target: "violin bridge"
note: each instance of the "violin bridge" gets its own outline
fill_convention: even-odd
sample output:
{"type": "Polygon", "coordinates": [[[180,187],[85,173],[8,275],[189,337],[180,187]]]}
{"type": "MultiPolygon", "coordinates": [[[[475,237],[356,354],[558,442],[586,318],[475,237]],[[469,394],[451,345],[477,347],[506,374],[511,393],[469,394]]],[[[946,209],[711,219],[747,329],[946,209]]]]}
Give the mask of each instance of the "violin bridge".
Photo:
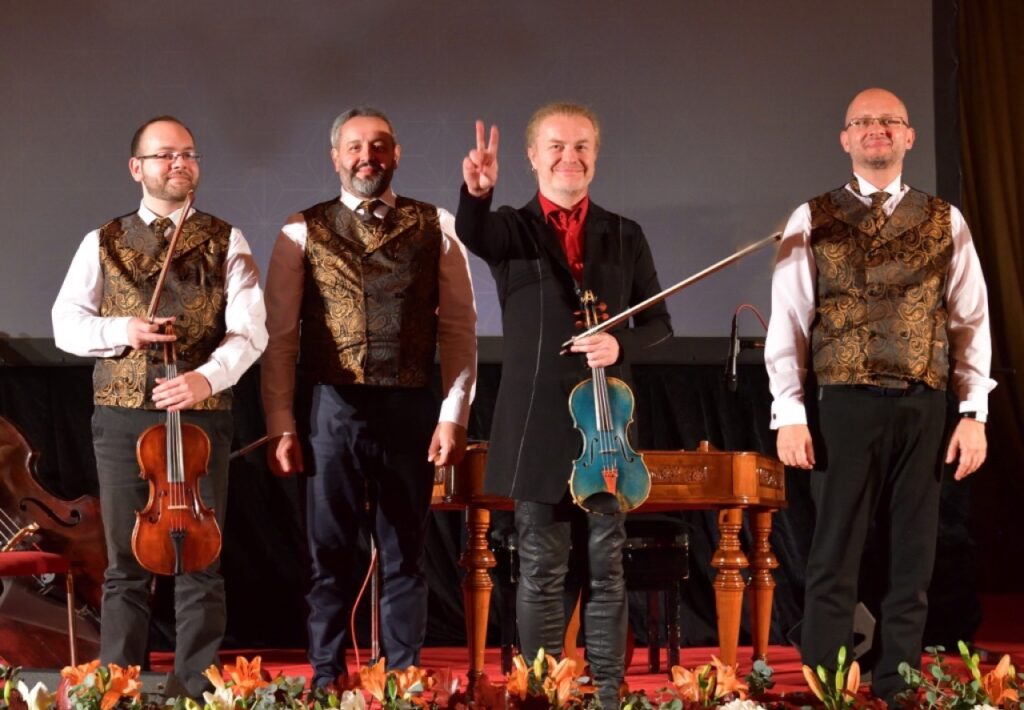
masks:
{"type": "Polygon", "coordinates": [[[613,495],[617,493],[617,483],[618,473],[616,468],[602,468],[602,476],[605,482],[606,490],[613,495]]]}

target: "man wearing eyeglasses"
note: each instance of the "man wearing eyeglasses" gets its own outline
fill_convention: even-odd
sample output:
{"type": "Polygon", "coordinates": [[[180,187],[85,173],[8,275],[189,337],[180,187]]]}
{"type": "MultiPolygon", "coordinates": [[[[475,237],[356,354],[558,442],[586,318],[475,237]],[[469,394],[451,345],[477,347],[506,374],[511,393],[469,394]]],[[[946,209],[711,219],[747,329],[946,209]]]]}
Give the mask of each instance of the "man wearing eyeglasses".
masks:
{"type": "MultiPolygon", "coordinates": [[[[86,235],[73,260],[51,313],[57,347],[81,357],[95,357],[93,433],[108,561],[104,585],[101,626],[101,661],[123,665],[145,665],[150,623],[150,574],[136,559],[130,546],[137,512],[146,506],[150,485],[140,478],[135,444],[146,428],[166,422],[166,411],[180,411],[182,422],[201,426],[211,444],[206,476],[200,478],[202,502],[213,509],[221,527],[227,503],[228,457],[232,436],[231,387],[260,355],[267,342],[264,307],[256,266],[241,231],[216,217],[193,209],[183,214],[188,193],[199,185],[199,158],[191,131],[175,117],[161,116],[142,124],[132,139],[128,171],[143,191],[139,210],[114,219],[86,235]],[[154,320],[146,318],[174,226],[185,220],[154,320]],[[179,376],[164,378],[161,343],[174,342],[179,376]],[[164,333],[165,324],[173,324],[173,334],[164,333]]],[[[175,577],[176,642],[175,673],[191,697],[199,697],[209,684],[202,672],[216,662],[226,623],[224,583],[216,561],[206,569],[175,577]]]]}
{"type": "Polygon", "coordinates": [[[390,119],[374,107],[356,107],[338,116],[330,129],[331,159],[340,179],[340,195],[294,214],[281,230],[271,257],[267,283],[270,342],[262,362],[262,392],[268,432],[274,438],[267,453],[270,466],[277,475],[305,474],[307,535],[311,562],[309,653],[314,687],[327,686],[348,674],[345,655],[350,643],[350,617],[365,571],[364,558],[358,554],[362,530],[371,532],[377,545],[383,584],[381,607],[382,649],[389,669],[418,665],[427,624],[427,589],[423,565],[434,465],[456,464],[464,454],[468,416],[476,379],[476,315],[466,251],[455,235],[453,215],[432,205],[395,194],[390,184],[401,154],[390,119]],[[430,388],[436,351],[440,354],[442,399],[439,407],[430,388]]]}
{"type": "Polygon", "coordinates": [[[927,609],[926,595],[935,554],[942,463],[956,463],[956,481],[975,472],[985,459],[987,398],[995,383],[989,377],[991,353],[986,287],[968,228],[958,208],[903,183],[903,161],[916,140],[904,102],[888,91],[870,88],[857,95],[848,108],[839,141],[852,160],[853,176],[847,184],[813,199],[796,210],[788,222],[774,274],[772,311],[765,356],[773,396],[772,419],[780,459],[787,465],[810,471],[810,488],[816,507],[816,524],[806,571],[805,608],[800,640],[805,664],[834,668],[840,646],[853,647],[853,615],[858,596],[858,573],[869,528],[874,525],[888,554],[886,589],[882,601],[871,690],[889,702],[906,687],[896,670],[902,661],[918,668],[927,609]],[[958,397],[959,420],[951,434],[947,430],[947,387],[958,397]]]}

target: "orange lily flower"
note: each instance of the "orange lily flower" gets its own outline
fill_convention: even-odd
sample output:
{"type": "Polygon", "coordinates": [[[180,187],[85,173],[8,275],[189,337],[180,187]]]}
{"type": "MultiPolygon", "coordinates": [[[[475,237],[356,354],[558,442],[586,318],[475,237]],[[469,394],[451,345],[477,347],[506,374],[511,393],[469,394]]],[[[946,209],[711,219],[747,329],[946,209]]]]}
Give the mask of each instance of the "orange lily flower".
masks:
{"type": "Polygon", "coordinates": [[[361,687],[374,698],[383,703],[387,679],[387,675],[385,667],[385,658],[380,658],[378,662],[371,667],[364,667],[359,671],[361,687]]]}
{"type": "Polygon", "coordinates": [[[98,659],[88,663],[75,666],[66,666],[61,671],[61,676],[68,680],[69,686],[80,685],[84,680],[88,676],[95,672],[101,663],[98,659]]]}
{"type": "Polygon", "coordinates": [[[397,672],[395,674],[399,694],[403,699],[416,701],[416,697],[433,687],[434,679],[431,673],[415,666],[410,666],[406,670],[397,672]]]}
{"type": "Polygon", "coordinates": [[[101,710],[111,710],[122,697],[130,697],[136,700],[140,700],[142,684],[139,680],[140,666],[131,666],[123,668],[115,664],[109,664],[110,676],[109,682],[101,700],[101,710]]]}
{"type": "Polygon", "coordinates": [[[225,688],[226,684],[219,670],[215,665],[211,665],[203,674],[207,677],[217,690],[221,690],[225,688]]]}
{"type": "Polygon", "coordinates": [[[723,663],[716,657],[712,655],[712,662],[716,669],[715,678],[716,683],[714,692],[715,698],[720,698],[734,693],[738,696],[740,700],[746,699],[749,690],[748,685],[737,678],[737,668],[723,663]]]}
{"type": "Polygon", "coordinates": [[[981,678],[981,686],[993,704],[1000,707],[1005,700],[1015,703],[1019,702],[1019,694],[1014,688],[1008,687],[1008,678],[1012,679],[1014,675],[1013,668],[1010,664],[1010,655],[1004,655],[994,669],[981,678]]]}
{"type": "Polygon", "coordinates": [[[552,657],[548,656],[549,662],[549,669],[547,677],[543,680],[543,688],[550,702],[556,707],[564,707],[575,695],[576,661],[565,657],[551,668],[552,657]]]}
{"type": "Polygon", "coordinates": [[[256,656],[251,662],[243,657],[238,656],[234,665],[224,664],[224,671],[232,682],[232,689],[235,695],[245,699],[253,694],[257,688],[265,687],[270,684],[262,678],[261,667],[261,656],[256,656]]]}
{"type": "Polygon", "coordinates": [[[510,697],[517,697],[521,700],[525,700],[528,689],[528,678],[530,670],[522,656],[519,655],[513,658],[513,667],[507,678],[506,687],[506,691],[510,697]]]}
{"type": "Polygon", "coordinates": [[[698,672],[689,670],[681,666],[673,666],[671,670],[672,680],[673,685],[679,693],[682,699],[686,701],[699,702],[702,700],[701,696],[700,677],[698,672]]]}
{"type": "Polygon", "coordinates": [[[858,663],[856,660],[851,663],[848,673],[846,685],[846,692],[852,696],[856,696],[859,689],[861,677],[861,671],[858,663]]]}
{"type": "Polygon", "coordinates": [[[824,693],[816,673],[807,665],[802,665],[802,671],[805,681],[812,692],[819,701],[824,701],[824,693]]]}

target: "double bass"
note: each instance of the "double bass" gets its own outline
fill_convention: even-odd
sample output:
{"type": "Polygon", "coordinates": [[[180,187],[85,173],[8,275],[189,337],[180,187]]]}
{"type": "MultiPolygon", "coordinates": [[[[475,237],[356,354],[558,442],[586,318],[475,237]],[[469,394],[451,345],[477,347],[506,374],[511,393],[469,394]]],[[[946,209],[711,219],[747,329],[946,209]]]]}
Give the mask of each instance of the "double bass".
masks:
{"type": "MultiPolygon", "coordinates": [[[[0,551],[34,549],[57,553],[69,559],[75,578],[76,614],[76,638],[79,651],[86,655],[98,654],[98,623],[104,571],[107,565],[104,531],[97,498],[88,494],[69,501],[54,495],[41,482],[36,470],[38,456],[24,435],[13,423],[0,416],[0,551]]],[[[0,584],[0,653],[12,664],[37,667],[60,667],[67,662],[66,610],[63,594],[50,596],[55,584],[48,576],[4,578],[0,584]]]]}
{"type": "MultiPolygon", "coordinates": [[[[179,575],[205,569],[217,559],[221,550],[221,532],[213,510],[203,503],[199,488],[199,478],[205,475],[211,446],[207,434],[198,426],[181,422],[180,412],[167,410],[165,423],[149,427],[138,439],[137,454],[141,477],[150,483],[149,496],[145,509],[138,511],[132,537],[132,550],[140,564],[147,570],[159,575],[179,575]]],[[[194,200],[194,192],[190,191],[170,241],[147,315],[151,323],[156,316],[162,289],[186,218],[194,200]]],[[[178,375],[173,341],[164,345],[164,377],[169,380],[178,375]]],[[[165,334],[173,334],[173,325],[167,322],[164,327],[165,334]]]]}
{"type": "MultiPolygon", "coordinates": [[[[580,431],[583,441],[583,453],[574,461],[570,484],[570,492],[575,503],[586,510],[598,513],[627,512],[640,506],[650,494],[651,478],[642,455],[632,448],[628,439],[628,429],[633,420],[634,396],[628,385],[620,379],[607,376],[603,367],[591,368],[592,377],[576,385],[570,395],[569,406],[575,428],[580,431]]],[[[600,322],[596,296],[587,289],[580,297],[586,328],[591,329],[600,322]]]]}

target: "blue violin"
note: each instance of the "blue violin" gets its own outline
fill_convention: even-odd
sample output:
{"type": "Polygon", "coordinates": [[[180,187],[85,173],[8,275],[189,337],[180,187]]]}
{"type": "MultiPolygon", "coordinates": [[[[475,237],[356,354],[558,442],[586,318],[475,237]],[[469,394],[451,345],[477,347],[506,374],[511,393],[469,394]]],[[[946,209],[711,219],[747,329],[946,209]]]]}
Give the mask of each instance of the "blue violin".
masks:
{"type": "MultiPolygon", "coordinates": [[[[570,394],[569,405],[575,428],[580,431],[583,441],[583,453],[574,461],[569,490],[575,503],[589,512],[608,514],[631,511],[641,505],[649,495],[652,480],[642,455],[633,449],[626,433],[633,420],[634,396],[628,385],[620,379],[606,376],[604,367],[591,368],[592,376],[577,385],[570,394]]],[[[595,295],[587,289],[580,297],[586,328],[596,327],[600,319],[595,295]]]]}

